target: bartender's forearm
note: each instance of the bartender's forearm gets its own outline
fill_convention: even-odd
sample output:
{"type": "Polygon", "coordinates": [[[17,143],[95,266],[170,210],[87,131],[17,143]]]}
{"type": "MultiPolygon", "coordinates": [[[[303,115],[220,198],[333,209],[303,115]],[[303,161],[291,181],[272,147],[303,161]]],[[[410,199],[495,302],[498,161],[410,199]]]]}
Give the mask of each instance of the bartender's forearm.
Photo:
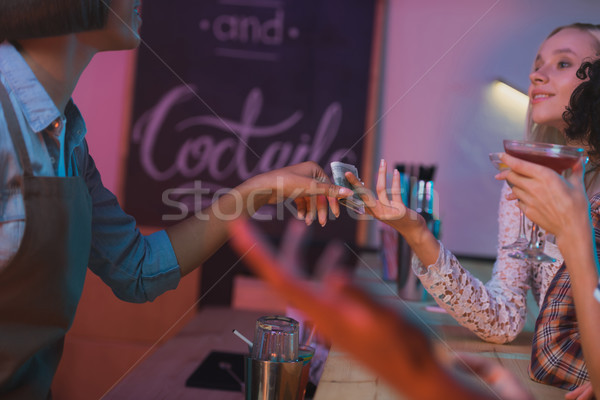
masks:
{"type": "Polygon", "coordinates": [[[191,217],[174,226],[167,228],[166,231],[169,236],[183,276],[187,274],[199,266],[204,262],[227,241],[229,237],[227,223],[233,219],[249,217],[259,208],[266,204],[269,198],[270,190],[259,190],[253,186],[251,182],[246,182],[221,197],[210,206],[191,217]]]}

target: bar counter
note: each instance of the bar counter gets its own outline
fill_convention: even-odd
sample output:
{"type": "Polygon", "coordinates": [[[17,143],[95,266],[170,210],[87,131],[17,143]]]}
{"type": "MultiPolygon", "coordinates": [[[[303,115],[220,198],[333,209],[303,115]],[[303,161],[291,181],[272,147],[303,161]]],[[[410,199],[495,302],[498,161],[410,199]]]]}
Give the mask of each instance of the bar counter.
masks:
{"type": "MultiPolygon", "coordinates": [[[[537,383],[529,379],[528,370],[534,326],[538,308],[530,293],[528,300],[527,321],[523,330],[514,341],[508,344],[496,344],[483,341],[467,329],[461,326],[450,316],[439,309],[431,297],[424,301],[405,301],[397,296],[397,288],[395,282],[384,282],[381,278],[381,269],[378,255],[371,253],[360,255],[355,274],[355,282],[385,303],[422,323],[426,332],[430,335],[441,357],[452,355],[454,352],[476,354],[483,357],[493,358],[516,375],[537,399],[561,400],[568,391],[537,383]]],[[[381,400],[406,398],[394,392],[374,375],[362,367],[347,354],[337,351],[334,345],[328,356],[323,375],[318,385],[314,400],[344,399],[349,400],[377,399],[381,400]]],[[[466,259],[461,259],[461,264],[478,278],[485,282],[490,278],[492,263],[466,259]]],[[[483,384],[475,378],[473,385],[483,384]]]]}
{"type": "MultiPolygon", "coordinates": [[[[147,399],[198,399],[241,400],[245,396],[240,392],[199,389],[185,386],[186,380],[210,352],[215,350],[244,353],[248,350],[244,342],[231,333],[234,328],[252,339],[255,322],[258,317],[269,314],[269,310],[261,311],[242,310],[225,307],[208,307],[199,311],[189,323],[174,337],[141,362],[106,395],[104,399],[142,398],[147,399]]],[[[371,267],[379,265],[377,255],[361,255],[355,278],[360,285],[383,301],[422,322],[442,356],[458,352],[472,353],[484,357],[493,358],[517,375],[537,399],[563,399],[566,391],[531,381],[527,373],[530,353],[534,315],[530,313],[525,329],[512,343],[503,345],[484,342],[468,330],[460,326],[447,314],[428,310],[435,304],[430,300],[411,302],[402,300],[396,294],[396,284],[382,281],[378,270],[371,267]]],[[[376,376],[362,367],[347,354],[337,349],[334,342],[325,364],[325,368],[313,400],[326,400],[405,399],[399,394],[394,392],[376,376]]]]}

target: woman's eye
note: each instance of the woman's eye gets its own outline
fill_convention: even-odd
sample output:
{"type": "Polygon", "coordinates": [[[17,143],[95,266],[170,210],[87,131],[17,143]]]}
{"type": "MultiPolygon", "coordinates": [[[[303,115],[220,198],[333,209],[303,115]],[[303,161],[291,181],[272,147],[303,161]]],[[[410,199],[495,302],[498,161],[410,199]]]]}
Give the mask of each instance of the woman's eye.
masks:
{"type": "Polygon", "coordinates": [[[567,61],[562,61],[558,62],[558,68],[560,69],[569,68],[571,65],[571,63],[567,61]]]}

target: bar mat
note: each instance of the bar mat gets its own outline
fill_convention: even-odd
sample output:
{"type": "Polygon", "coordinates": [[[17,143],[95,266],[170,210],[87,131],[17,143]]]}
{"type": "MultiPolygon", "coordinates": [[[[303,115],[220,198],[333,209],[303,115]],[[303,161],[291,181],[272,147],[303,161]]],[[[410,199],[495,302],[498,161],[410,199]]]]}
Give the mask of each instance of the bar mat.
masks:
{"type": "Polygon", "coordinates": [[[214,389],[228,391],[241,391],[242,387],[233,375],[235,375],[240,381],[244,381],[244,354],[212,351],[202,362],[186,381],[186,386],[208,389],[214,389]]]}

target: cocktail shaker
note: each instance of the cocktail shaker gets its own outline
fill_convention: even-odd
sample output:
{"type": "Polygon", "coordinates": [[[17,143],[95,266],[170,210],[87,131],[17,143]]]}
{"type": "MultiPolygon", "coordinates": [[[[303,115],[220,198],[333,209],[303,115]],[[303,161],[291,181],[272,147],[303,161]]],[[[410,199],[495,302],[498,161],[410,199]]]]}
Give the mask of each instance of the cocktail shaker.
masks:
{"type": "Polygon", "coordinates": [[[300,392],[301,379],[304,361],[302,360],[284,362],[259,360],[247,357],[245,365],[246,400],[296,400],[300,392]]]}
{"type": "Polygon", "coordinates": [[[294,319],[283,316],[265,316],[258,319],[256,323],[255,334],[251,354],[245,358],[245,388],[246,400],[296,400],[302,398],[304,391],[301,385],[305,384],[302,380],[302,376],[305,360],[299,356],[299,323],[294,319]]]}

